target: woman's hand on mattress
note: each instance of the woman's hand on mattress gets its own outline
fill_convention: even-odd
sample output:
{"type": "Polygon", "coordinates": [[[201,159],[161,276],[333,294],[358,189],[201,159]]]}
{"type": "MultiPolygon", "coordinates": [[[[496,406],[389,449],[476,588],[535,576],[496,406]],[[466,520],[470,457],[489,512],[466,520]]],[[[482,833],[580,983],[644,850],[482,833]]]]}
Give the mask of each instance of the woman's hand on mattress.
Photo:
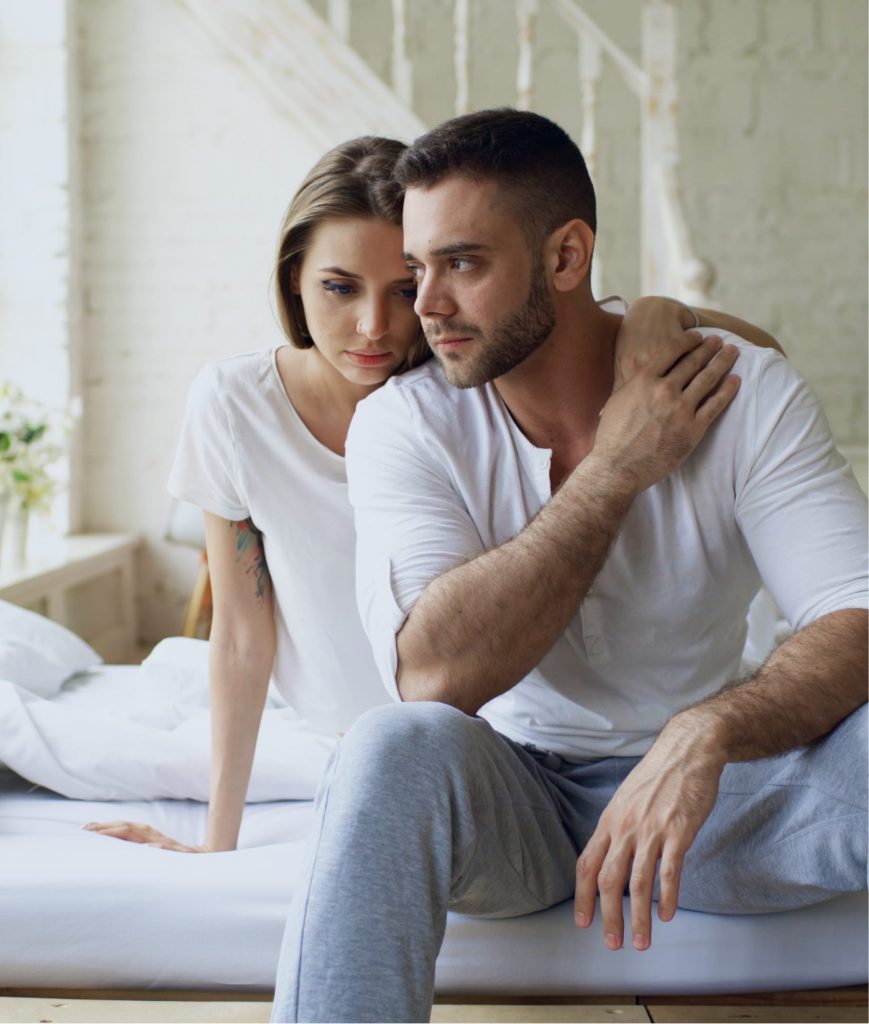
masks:
{"type": "Polygon", "coordinates": [[[205,846],[192,846],[181,843],[167,836],[151,826],[146,824],[126,821],[115,821],[100,823],[92,822],[81,827],[85,830],[127,841],[162,849],[188,853],[198,853],[209,852],[205,846]]]}
{"type": "Polygon", "coordinates": [[[630,894],[632,943],[638,951],[650,947],[652,931],[651,909],[657,864],[660,859],[658,917],[663,922],[671,920],[677,908],[682,864],[685,855],[715,805],[724,759],[714,740],[688,729],[677,717],[666,726],[650,750],[626,778],[601,816],[596,829],[579,858],[576,871],[575,916],[578,927],[588,927],[592,921],[599,891],[605,941],[610,950],[622,948],[624,935],[623,899],[627,885],[630,894]]]}
{"type": "Polygon", "coordinates": [[[616,338],[614,389],[617,389],[663,353],[667,356],[669,367],[699,345],[704,335],[692,329],[696,318],[690,309],[677,300],[663,297],[648,296],[633,301],[626,311],[616,338]]]}

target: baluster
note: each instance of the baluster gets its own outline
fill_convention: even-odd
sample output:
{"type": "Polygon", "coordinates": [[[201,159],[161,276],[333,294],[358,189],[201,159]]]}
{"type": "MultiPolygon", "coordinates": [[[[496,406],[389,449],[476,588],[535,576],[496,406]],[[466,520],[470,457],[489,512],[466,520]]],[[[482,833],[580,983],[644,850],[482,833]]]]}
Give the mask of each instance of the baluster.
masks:
{"type": "Polygon", "coordinates": [[[470,111],[470,91],[469,80],[470,76],[469,55],[469,23],[470,19],[469,0],[454,0],[454,59],[455,81],[455,111],[456,115],[464,114],[470,111]]]}
{"type": "Polygon", "coordinates": [[[399,96],[408,107],[412,107],[413,101],[413,86],[412,67],[408,56],[406,35],[407,21],[407,0],[392,0],[393,23],[392,80],[393,87],[399,96]]]}
{"type": "Polygon", "coordinates": [[[350,35],[350,0],[328,0],[327,14],[329,23],[335,32],[345,41],[349,41],[350,35]]]}
{"type": "MultiPolygon", "coordinates": [[[[597,42],[588,33],[579,33],[579,74],[581,97],[581,112],[582,116],[580,140],[580,148],[585,159],[592,182],[597,186],[598,158],[597,121],[597,110],[598,88],[602,72],[602,51],[597,42]]],[[[600,296],[602,287],[602,263],[600,251],[596,248],[592,265],[592,293],[600,296]]]]}
{"type": "Polygon", "coordinates": [[[534,60],[533,62],[536,21],[539,5],[538,0],[516,0],[516,8],[518,27],[519,54],[517,70],[517,108],[521,110],[529,110],[531,105],[533,90],[534,60]]]}

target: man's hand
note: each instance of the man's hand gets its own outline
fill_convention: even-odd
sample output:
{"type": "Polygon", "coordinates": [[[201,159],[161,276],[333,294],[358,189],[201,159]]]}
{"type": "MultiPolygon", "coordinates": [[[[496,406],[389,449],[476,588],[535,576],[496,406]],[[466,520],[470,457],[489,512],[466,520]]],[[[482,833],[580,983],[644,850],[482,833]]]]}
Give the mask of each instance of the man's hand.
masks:
{"type": "Polygon", "coordinates": [[[714,806],[725,761],[715,739],[676,717],[665,727],[653,746],[619,787],[576,865],[575,919],[578,927],[588,927],[593,919],[596,897],[599,890],[606,945],[614,950],[623,946],[623,894],[630,877],[631,923],[634,949],[645,950],[651,943],[651,905],[657,863],[660,859],[659,919],[666,922],[673,918],[677,906],[682,863],[687,851],[714,806]]]}
{"type": "Polygon", "coordinates": [[[738,356],[737,345],[724,345],[718,336],[709,336],[672,366],[667,363],[669,356],[660,354],[610,397],[603,408],[592,452],[599,474],[616,472],[625,479],[632,494],[636,494],[667,476],[693,451],[711,425],[737,394],[740,380],[730,372],[738,356]]]}
{"type": "Polygon", "coordinates": [[[205,846],[192,846],[181,843],[165,835],[149,825],[126,821],[114,821],[102,823],[90,823],[81,827],[86,830],[128,841],[162,849],[188,853],[200,853],[209,852],[205,846]]]}
{"type": "Polygon", "coordinates": [[[655,360],[663,359],[669,367],[700,343],[702,335],[693,328],[695,317],[689,308],[676,300],[664,297],[651,296],[638,299],[629,305],[616,338],[615,359],[615,391],[655,360]]]}

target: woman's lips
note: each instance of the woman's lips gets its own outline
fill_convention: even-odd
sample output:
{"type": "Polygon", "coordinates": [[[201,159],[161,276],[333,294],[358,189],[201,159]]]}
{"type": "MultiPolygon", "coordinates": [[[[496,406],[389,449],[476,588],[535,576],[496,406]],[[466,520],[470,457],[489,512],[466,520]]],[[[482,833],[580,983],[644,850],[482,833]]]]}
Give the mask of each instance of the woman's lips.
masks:
{"type": "Polygon", "coordinates": [[[390,361],[391,357],[391,352],[381,352],[369,353],[349,350],[345,353],[355,364],[361,367],[379,367],[390,361]]]}

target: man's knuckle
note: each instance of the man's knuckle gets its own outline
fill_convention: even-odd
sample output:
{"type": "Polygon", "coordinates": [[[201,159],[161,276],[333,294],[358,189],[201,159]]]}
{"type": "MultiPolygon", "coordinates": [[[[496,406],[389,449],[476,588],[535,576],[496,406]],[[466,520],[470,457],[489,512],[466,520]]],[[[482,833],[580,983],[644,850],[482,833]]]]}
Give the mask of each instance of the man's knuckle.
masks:
{"type": "Polygon", "coordinates": [[[630,892],[645,892],[650,888],[651,876],[644,872],[639,872],[635,871],[631,876],[630,887],[630,892]]]}
{"type": "Polygon", "coordinates": [[[598,883],[600,890],[609,893],[614,891],[620,887],[621,881],[616,871],[612,869],[604,868],[601,872],[598,878],[598,883]]]}

